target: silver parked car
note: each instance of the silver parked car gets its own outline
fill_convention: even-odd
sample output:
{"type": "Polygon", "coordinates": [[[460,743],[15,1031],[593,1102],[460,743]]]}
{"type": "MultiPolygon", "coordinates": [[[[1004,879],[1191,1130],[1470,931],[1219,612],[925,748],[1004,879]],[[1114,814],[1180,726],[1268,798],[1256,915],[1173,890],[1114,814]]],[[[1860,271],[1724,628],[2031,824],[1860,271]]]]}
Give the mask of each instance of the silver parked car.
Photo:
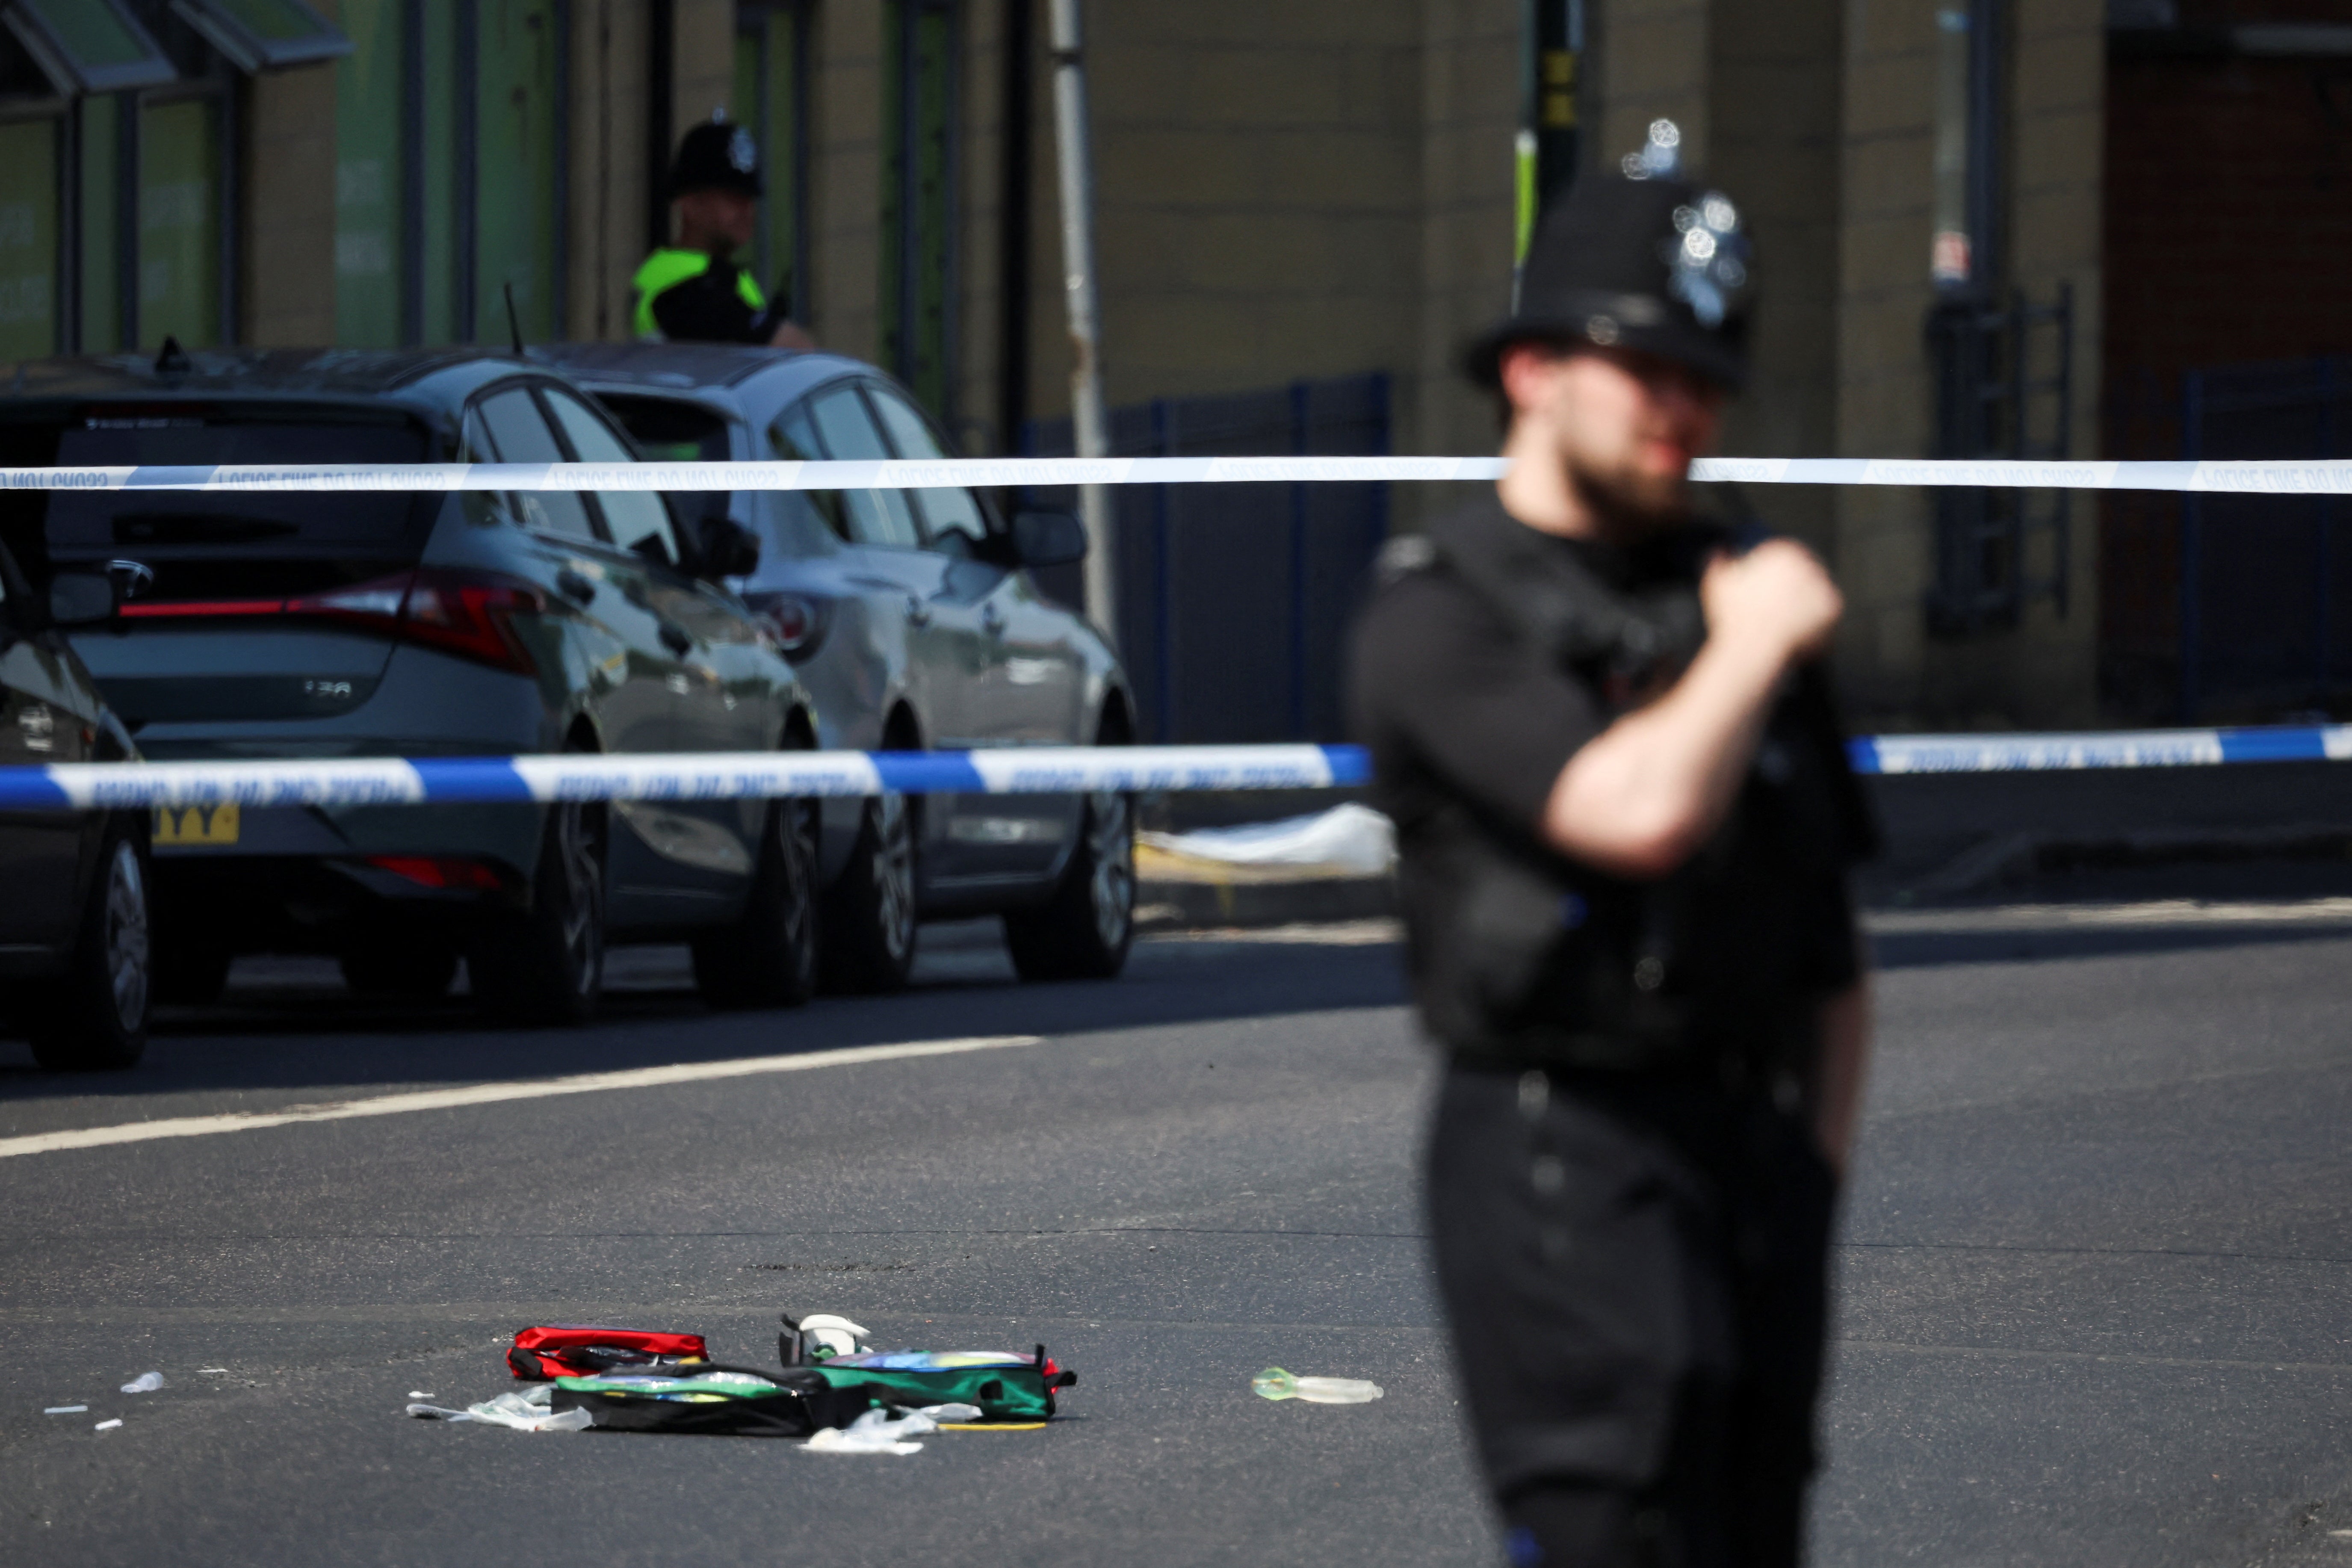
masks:
{"type": "MultiPolygon", "coordinates": [[[[1005,521],[979,491],[945,489],[815,492],[744,491],[680,503],[749,528],[761,543],[756,571],[733,584],[796,666],[816,704],[821,743],[830,749],[900,750],[1129,743],[1134,734],[1132,697],[1118,659],[1092,626],[1039,594],[1028,569],[1073,562],[1085,552],[1084,532],[1068,514],[1034,511],[1005,521]]],[[[1122,968],[1132,933],[1132,810],[1123,795],[939,796],[824,803],[820,857],[822,962],[827,982],[839,989],[884,990],[902,984],[913,958],[917,921],[1001,913],[1016,969],[1029,979],[1109,976],[1122,968]]],[[[650,458],[691,460],[937,458],[946,454],[936,426],[900,388],[874,366],[835,355],[701,344],[579,344],[534,352],[598,395],[650,458]]]]}

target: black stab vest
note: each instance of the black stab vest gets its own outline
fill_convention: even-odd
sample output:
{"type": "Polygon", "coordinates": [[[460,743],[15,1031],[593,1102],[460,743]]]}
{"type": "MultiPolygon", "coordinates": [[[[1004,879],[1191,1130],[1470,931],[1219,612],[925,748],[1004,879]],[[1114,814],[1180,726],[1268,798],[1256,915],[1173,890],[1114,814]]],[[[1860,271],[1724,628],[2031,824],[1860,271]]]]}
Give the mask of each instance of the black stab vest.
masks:
{"type": "MultiPolygon", "coordinates": [[[[1725,823],[1680,869],[1648,884],[1608,876],[1551,850],[1528,826],[1504,822],[1469,798],[1452,794],[1409,835],[1400,873],[1418,992],[1428,1026],[1461,1058],[1510,1065],[1649,1072],[1694,1071],[1736,1080],[1780,1068],[1806,1070],[1815,1048],[1817,990],[1805,984],[1805,943],[1842,913],[1845,868],[1870,850],[1867,809],[1849,767],[1824,672],[1799,670],[1776,702],[1756,758],[1725,823]]],[[[1451,574],[1497,615],[1526,658],[1566,672],[1592,689],[1612,718],[1677,679],[1706,637],[1696,584],[1705,556],[1727,535],[1696,527],[1653,542],[1620,581],[1608,581],[1576,550],[1484,507],[1445,518],[1384,565],[1451,574]]]]}

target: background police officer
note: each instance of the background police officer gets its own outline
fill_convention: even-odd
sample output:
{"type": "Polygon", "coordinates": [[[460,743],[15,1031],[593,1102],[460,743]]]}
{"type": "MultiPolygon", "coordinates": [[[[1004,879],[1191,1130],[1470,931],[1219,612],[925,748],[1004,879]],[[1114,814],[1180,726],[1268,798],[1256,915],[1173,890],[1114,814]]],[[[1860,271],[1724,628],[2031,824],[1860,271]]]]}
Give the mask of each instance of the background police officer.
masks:
{"type": "Polygon", "coordinates": [[[1427,1189],[1439,1274],[1481,1459],[1519,1564],[1785,1564],[1797,1561],[1824,1327],[1825,1259],[1836,1178],[1856,1116],[1868,1022],[1846,876],[1871,839],[1821,666],[1842,601],[1817,559],[1793,542],[1746,540],[1693,516],[1685,470],[1715,437],[1723,397],[1742,380],[1748,237],[1729,200],[1668,179],[1585,178],[1543,225],[1528,255],[1517,311],[1473,350],[1472,374],[1503,399],[1510,470],[1491,496],[1391,545],[1351,654],[1352,721],[1373,753],[1378,801],[1397,821],[1412,978],[1424,1022],[1449,1055],[1428,1149],[1427,1189]]]}
{"type": "Polygon", "coordinates": [[[790,300],[781,299],[772,307],[754,279],[733,261],[734,253],[752,244],[762,187],[754,139],[746,128],[717,120],[695,126],[683,137],[669,177],[677,234],[676,245],[653,251],[635,276],[635,331],[641,340],[752,343],[803,349],[815,346],[789,317],[790,300]]]}

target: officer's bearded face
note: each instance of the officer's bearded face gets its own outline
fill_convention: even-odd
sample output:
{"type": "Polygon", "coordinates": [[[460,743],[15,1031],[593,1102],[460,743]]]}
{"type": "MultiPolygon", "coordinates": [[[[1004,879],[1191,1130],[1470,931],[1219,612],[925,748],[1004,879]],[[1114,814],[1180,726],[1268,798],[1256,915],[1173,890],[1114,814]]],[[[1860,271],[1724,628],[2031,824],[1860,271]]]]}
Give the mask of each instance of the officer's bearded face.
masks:
{"type": "Polygon", "coordinates": [[[701,250],[723,258],[750,246],[755,237],[757,205],[753,198],[730,190],[707,189],[686,192],[677,196],[679,244],[686,248],[701,250]]]}
{"type": "Polygon", "coordinates": [[[1678,521],[1685,510],[1689,464],[1712,447],[1719,426],[1723,392],[1674,361],[1622,350],[1580,346],[1568,351],[1517,348],[1507,356],[1505,384],[1513,405],[1515,448],[1520,435],[1533,436],[1538,448],[1553,451],[1572,485],[1607,522],[1636,530],[1678,521]]]}

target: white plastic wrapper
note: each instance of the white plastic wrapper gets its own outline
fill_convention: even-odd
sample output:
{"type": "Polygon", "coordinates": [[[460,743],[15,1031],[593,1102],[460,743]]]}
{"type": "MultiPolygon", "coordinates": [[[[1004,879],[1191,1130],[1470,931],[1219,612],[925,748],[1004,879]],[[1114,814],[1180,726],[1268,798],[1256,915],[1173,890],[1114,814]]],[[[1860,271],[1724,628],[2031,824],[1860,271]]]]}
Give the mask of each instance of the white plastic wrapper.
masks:
{"type": "Polygon", "coordinates": [[[1396,857],[1394,827],[1384,815],[1359,804],[1347,803],[1318,814],[1271,822],[1178,834],[1142,833],[1139,841],[1160,850],[1194,858],[1235,865],[1333,867],[1365,875],[1379,875],[1392,868],[1396,857]]]}

